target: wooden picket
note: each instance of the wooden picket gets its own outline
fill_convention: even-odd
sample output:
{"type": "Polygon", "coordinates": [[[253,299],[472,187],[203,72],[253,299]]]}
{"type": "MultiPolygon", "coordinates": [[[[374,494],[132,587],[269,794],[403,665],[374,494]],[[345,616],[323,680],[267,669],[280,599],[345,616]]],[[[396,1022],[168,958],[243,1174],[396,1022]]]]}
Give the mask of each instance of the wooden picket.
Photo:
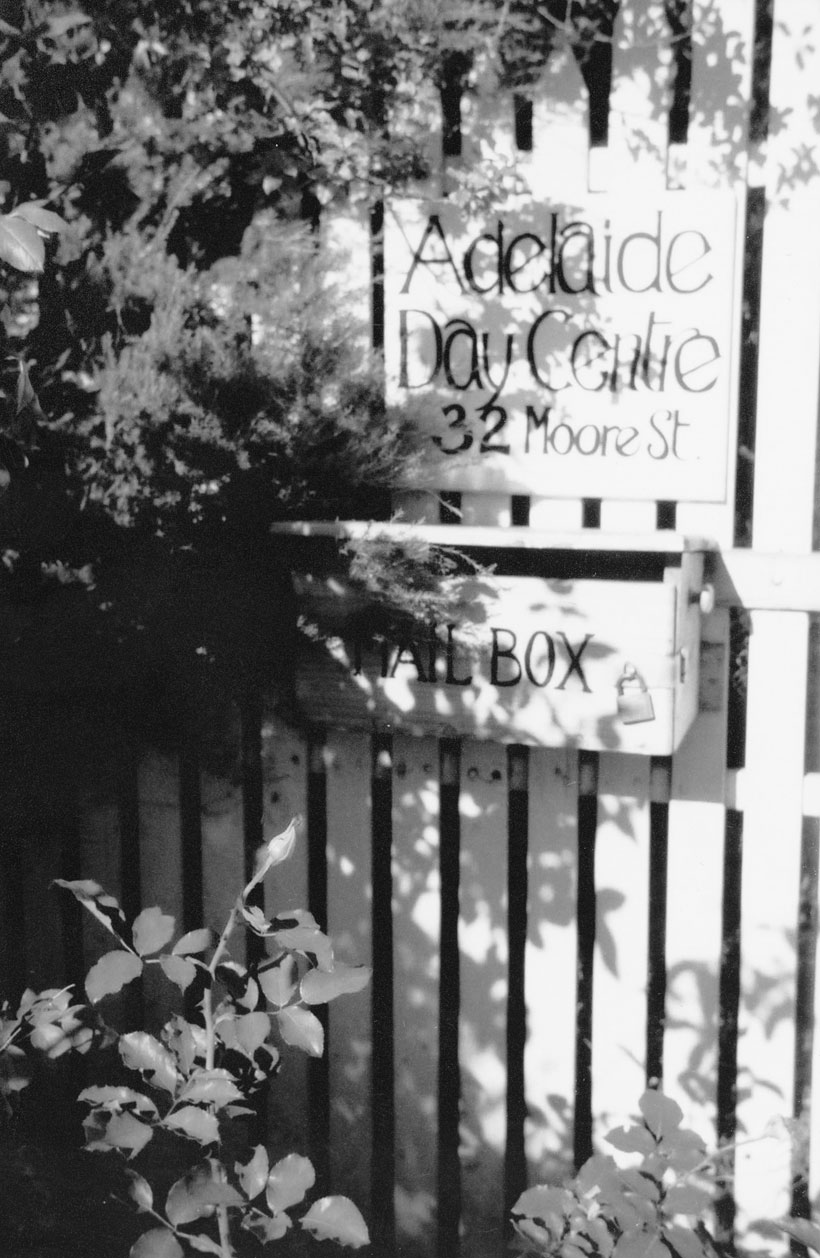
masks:
{"type": "MultiPolygon", "coordinates": [[[[703,618],[702,639],[715,692],[710,696],[673,760],[668,828],[667,909],[666,931],[667,1025],[664,1037],[664,1086],[681,1105],[687,1121],[713,1148],[720,1138],[729,1139],[734,1128],[719,1111],[720,1027],[732,1024],[732,1011],[721,1007],[721,970],[725,955],[724,885],[730,626],[727,610],[703,618]]],[[[712,5],[698,1],[692,7],[691,78],[685,142],[671,145],[667,175],[670,188],[730,188],[738,199],[740,216],[745,213],[745,182],[754,23],[753,6],[729,2],[716,13],[712,5]],[[712,105],[717,96],[725,103],[719,112],[712,105]]],[[[728,547],[733,543],[735,526],[735,468],[730,464],[726,504],[676,504],[676,525],[682,532],[701,531],[728,547]]],[[[739,231],[734,300],[738,309],[744,297],[743,233],[739,231]]],[[[732,406],[736,407],[740,381],[735,379],[732,406]]]]}
{"type": "MultiPolygon", "coordinates": [[[[308,905],[308,855],[307,832],[308,800],[308,750],[304,738],[280,720],[270,719],[263,723],[261,731],[261,756],[264,786],[263,802],[264,833],[268,836],[280,833],[294,817],[301,819],[297,842],[291,858],[276,868],[275,876],[265,879],[265,910],[271,916],[308,905]]],[[[306,1116],[309,1111],[309,1062],[303,1055],[285,1054],[275,1088],[271,1089],[268,1107],[268,1139],[272,1154],[283,1156],[292,1149],[305,1155],[310,1152],[310,1139],[306,1116]]]]}
{"type": "Polygon", "coordinates": [[[577,1012],[576,960],[578,953],[578,870],[579,854],[578,821],[579,776],[577,751],[568,750],[532,752],[530,757],[528,803],[529,870],[527,911],[528,945],[525,963],[525,987],[528,1031],[524,1057],[527,1116],[525,1134],[527,1159],[531,1180],[545,1174],[560,1182],[572,1167],[575,1126],[572,1099],[575,1086],[575,1059],[577,1012]]]}
{"type": "MultiPolygon", "coordinates": [[[[512,99],[493,86],[491,64],[477,64],[462,104],[462,150],[439,164],[427,191],[437,195],[494,139],[497,154],[516,159],[536,198],[583,202],[621,189],[642,196],[718,188],[736,195],[739,217],[733,305],[747,304],[744,347],[735,344],[729,491],[725,503],[592,499],[397,488],[393,509],[410,526],[446,523],[455,543],[486,547],[487,525],[499,546],[510,527],[583,531],[591,553],[603,535],[695,535],[714,539],[721,550],[709,558],[719,603],[703,615],[699,713],[674,756],[660,758],[370,731],[300,728],[280,715],[246,713],[234,770],[210,771],[203,750],[186,742],[180,753],[135,744],[126,734],[74,782],[68,825],[24,864],[25,825],[16,814],[4,852],[0,936],[11,988],[38,983],[62,960],[69,981],[102,950],[94,924],[77,934],[72,908],[40,890],[58,875],[97,878],[131,909],[159,902],[187,926],[224,921],[257,842],[302,816],[298,849],[266,888],[269,913],[305,906],[326,920],[342,959],[373,964],[372,988],[329,1007],[326,1061],[286,1055],[267,1102],[268,1143],[275,1155],[294,1148],[314,1156],[323,1190],[350,1193],[368,1214],[379,1258],[495,1258],[506,1251],[508,1206],[525,1184],[562,1178],[630,1114],[647,1082],[663,1085],[707,1143],[770,1134],[739,1149],[717,1216],[724,1238],[750,1245],[750,1224],[788,1212],[795,1166],[778,1118],[805,1122],[809,1196],[820,1191],[820,1105],[811,1104],[811,1080],[820,1077],[820,1035],[812,1037],[818,886],[813,850],[820,764],[805,762],[810,616],[818,611],[815,509],[820,341],[820,177],[814,163],[820,23],[815,0],[774,0],[769,62],[755,43],[755,6],[748,0],[692,0],[690,29],[673,23],[662,0],[622,0],[613,35],[607,142],[589,145],[589,93],[568,42],[559,38],[534,92],[531,150],[516,154],[512,99]],[[735,552],[735,471],[736,445],[754,439],[752,551],[735,552]],[[742,732],[731,608],[743,608],[751,623],[742,732]],[[691,64],[687,123],[669,127],[677,69],[691,64]],[[745,217],[765,205],[761,256],[752,256],[761,235],[745,217]],[[759,101],[767,98],[771,124],[764,144],[759,101]]],[[[334,218],[331,233],[355,258],[342,281],[352,310],[366,304],[370,227],[359,211],[334,218]]],[[[150,1019],[163,1012],[157,983],[140,993],[150,1019]]],[[[56,815],[54,799],[28,821],[32,829],[56,815]]],[[[773,1255],[786,1245],[753,1237],[773,1255]]]]}
{"type": "Polygon", "coordinates": [[[392,854],[393,936],[395,1103],[395,1130],[402,1135],[395,1143],[395,1204],[397,1236],[401,1251],[416,1257],[434,1251],[436,1234],[437,1170],[435,1153],[439,1139],[438,1095],[441,919],[439,747],[435,739],[393,738],[392,854]]]}
{"type": "Polygon", "coordinates": [[[596,940],[593,974],[592,1065],[593,1134],[596,1142],[611,1128],[626,1095],[641,1094],[645,1084],[647,1016],[646,1000],[649,894],[650,815],[649,784],[649,758],[609,753],[600,756],[598,783],[598,821],[595,842],[596,940]]]}
{"type": "MultiPolygon", "coordinates": [[[[756,463],[752,544],[759,548],[803,552],[811,550],[817,445],[820,248],[814,226],[819,205],[817,171],[800,167],[800,148],[816,135],[808,87],[818,73],[818,50],[807,35],[817,18],[812,4],[777,5],[772,46],[769,100],[771,122],[764,167],[767,197],[761,287],[756,463]],[[783,380],[789,380],[788,416],[779,415],[783,380]],[[788,141],[778,134],[775,120],[788,110],[788,141]]],[[[777,1116],[794,1112],[796,959],[795,942],[800,880],[801,782],[804,765],[808,616],[799,612],[754,611],[750,638],[746,761],[751,787],[743,827],[741,926],[742,975],[737,1076],[745,1094],[738,1108],[738,1122],[749,1134],[758,1134],[777,1116]],[[783,659],[790,661],[776,687],[768,680],[783,659]],[[778,843],[778,861],[771,862],[772,840],[778,843]]],[[[773,1149],[758,1145],[737,1160],[736,1201],[745,1217],[774,1217],[789,1206],[791,1164],[773,1140],[773,1149]]]]}
{"type": "Polygon", "coordinates": [[[402,1135],[395,1143],[395,1203],[397,1235],[401,1251],[415,1257],[433,1251],[435,1246],[437,1189],[435,1152],[439,1134],[437,1099],[438,1094],[441,920],[439,747],[435,739],[393,738],[394,779],[392,805],[393,976],[394,980],[395,1130],[402,1135]]]}
{"type": "Polygon", "coordinates": [[[466,1251],[482,1257],[497,1253],[504,1236],[503,1177],[506,1101],[507,914],[506,910],[508,813],[506,756],[504,747],[465,740],[461,761],[460,819],[461,823],[460,912],[459,933],[461,984],[459,1049],[461,1065],[461,1120],[460,1143],[463,1191],[462,1242],[466,1251]]]}
{"type": "MultiPolygon", "coordinates": [[[[371,748],[368,736],[336,733],[328,734],[329,765],[327,783],[327,922],[340,960],[353,964],[373,954],[371,921],[372,887],[371,854],[371,798],[366,786],[370,774],[371,748]]],[[[372,1045],[367,992],[361,992],[348,1001],[338,1002],[328,1010],[330,1110],[329,1116],[330,1170],[334,1186],[369,1207],[371,1174],[370,1141],[372,1126],[372,1045]]]]}

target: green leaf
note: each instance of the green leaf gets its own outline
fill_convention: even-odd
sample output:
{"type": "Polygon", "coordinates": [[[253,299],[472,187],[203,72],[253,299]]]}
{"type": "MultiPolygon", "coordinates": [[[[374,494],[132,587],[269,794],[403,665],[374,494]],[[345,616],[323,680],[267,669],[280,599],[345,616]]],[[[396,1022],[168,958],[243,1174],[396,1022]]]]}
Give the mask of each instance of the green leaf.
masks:
{"type": "Polygon", "coordinates": [[[234,1027],[238,1044],[247,1055],[252,1056],[262,1045],[269,1036],[271,1029],[270,1016],[260,1011],[238,1016],[235,1020],[234,1027]]]}
{"type": "Polygon", "coordinates": [[[89,999],[93,1004],[106,996],[120,991],[122,987],[140,976],[143,968],[142,960],[129,951],[113,951],[103,955],[91,968],[86,976],[85,987],[89,999]]]}
{"type": "Polygon", "coordinates": [[[129,1258],[184,1258],[184,1251],[172,1232],[162,1226],[150,1230],[142,1234],[132,1247],[129,1253],[129,1258]]]}
{"type": "Polygon", "coordinates": [[[267,1000],[272,1004],[280,1007],[288,1004],[296,991],[297,969],[295,959],[290,954],[286,954],[272,965],[258,971],[257,980],[267,1000]]]}
{"type": "Polygon", "coordinates": [[[20,218],[9,215],[0,215],[0,260],[22,272],[33,274],[41,273],[44,269],[45,249],[43,241],[36,227],[20,218]]]}
{"type": "Polygon", "coordinates": [[[608,1132],[604,1139],[615,1148],[624,1152],[636,1152],[646,1156],[656,1151],[656,1140],[643,1124],[627,1127],[620,1127],[608,1132]]]}
{"type": "Polygon", "coordinates": [[[575,1191],[583,1196],[597,1194],[601,1187],[605,1187],[609,1184],[617,1185],[617,1166],[611,1155],[595,1154],[584,1163],[578,1172],[574,1182],[575,1191]]]}
{"type": "Polygon", "coordinates": [[[331,972],[315,969],[307,972],[301,981],[300,990],[301,996],[306,1004],[311,1005],[324,1003],[344,994],[356,993],[367,986],[372,974],[372,968],[365,966],[353,967],[337,963],[331,972]]]}
{"type": "Polygon", "coordinates": [[[655,1203],[659,1200],[659,1188],[652,1178],[636,1168],[625,1168],[620,1171],[620,1179],[625,1189],[634,1193],[646,1202],[655,1203]]]}
{"type": "Polygon", "coordinates": [[[315,1183],[315,1171],[309,1159],[297,1154],[290,1154],[276,1163],[270,1170],[267,1180],[266,1195],[267,1204],[273,1214],[278,1214],[301,1202],[309,1190],[315,1183]]]}
{"type": "Polygon", "coordinates": [[[197,968],[195,964],[184,957],[171,954],[165,954],[158,957],[158,962],[163,972],[169,980],[179,987],[184,993],[196,976],[197,968]]]}
{"type": "Polygon", "coordinates": [[[312,913],[305,909],[290,909],[276,914],[272,922],[273,928],[277,931],[285,931],[300,927],[313,930],[320,930],[319,925],[312,913]]]}
{"type": "Polygon", "coordinates": [[[169,1051],[148,1033],[137,1031],[121,1036],[119,1042],[119,1053],[126,1067],[138,1071],[147,1077],[149,1083],[173,1094],[179,1082],[179,1077],[174,1059],[169,1051]]]}
{"type": "Polygon", "coordinates": [[[243,1220],[241,1227],[255,1237],[260,1243],[265,1244],[282,1238],[293,1224],[290,1218],[286,1213],[279,1214],[273,1218],[255,1209],[243,1220]]]}
{"type": "Polygon", "coordinates": [[[613,1258],[670,1258],[670,1254],[657,1232],[640,1229],[633,1229],[625,1232],[617,1241],[613,1252],[613,1258]]]}
{"type": "Polygon", "coordinates": [[[814,1221],[792,1217],[775,1221],[777,1226],[800,1243],[805,1245],[820,1253],[820,1227],[814,1221]]]}
{"type": "Polygon", "coordinates": [[[22,219],[31,224],[41,231],[50,234],[65,231],[68,225],[59,215],[52,211],[45,209],[41,201],[32,201],[17,206],[10,212],[10,217],[22,219]]]}
{"type": "Polygon", "coordinates": [[[668,1159],[668,1164],[675,1170],[681,1173],[686,1173],[694,1169],[706,1157],[706,1146],[702,1139],[695,1133],[686,1129],[681,1129],[670,1133],[663,1138],[658,1147],[659,1151],[668,1159]]]}
{"type": "Polygon", "coordinates": [[[33,1071],[33,1067],[23,1050],[15,1045],[7,1045],[4,1053],[0,1054],[0,1096],[11,1094],[24,1090],[30,1084],[33,1071]]]}
{"type": "Polygon", "coordinates": [[[172,948],[172,955],[183,955],[196,954],[204,951],[212,944],[213,935],[209,928],[202,928],[185,933],[172,948]]]}
{"type": "Polygon", "coordinates": [[[314,1203],[301,1221],[301,1226],[312,1233],[318,1240],[327,1239],[333,1240],[342,1245],[357,1248],[369,1244],[369,1233],[363,1218],[357,1208],[348,1198],[341,1196],[327,1196],[314,1203]]]}
{"type": "Polygon", "coordinates": [[[269,1161],[267,1151],[262,1144],[255,1146],[251,1161],[245,1164],[236,1163],[234,1168],[243,1191],[248,1199],[251,1200],[260,1194],[266,1185],[269,1172],[269,1161]]]}
{"type": "Polygon", "coordinates": [[[153,1135],[153,1128],[128,1112],[113,1115],[107,1125],[105,1139],[116,1148],[130,1150],[130,1156],[134,1156],[150,1141],[153,1135]]]}
{"type": "Polygon", "coordinates": [[[713,1198],[710,1192],[693,1184],[674,1185],[667,1190],[664,1200],[666,1212],[671,1215],[678,1214],[703,1216],[713,1205],[713,1198]]]}
{"type": "Polygon", "coordinates": [[[180,1099],[198,1103],[207,1103],[219,1108],[238,1100],[242,1100],[243,1096],[229,1071],[221,1068],[198,1071],[191,1077],[182,1090],[180,1099]]]}
{"type": "Polygon", "coordinates": [[[100,885],[92,880],[71,880],[55,879],[52,884],[69,890],[88,911],[111,933],[123,944],[124,941],[120,932],[126,925],[125,917],[116,899],[106,893],[100,885]]]}
{"type": "Polygon", "coordinates": [[[248,906],[243,903],[241,907],[242,916],[250,928],[257,934],[261,936],[266,936],[269,932],[270,923],[260,908],[256,906],[248,906]]]}
{"type": "Polygon", "coordinates": [[[80,1020],[69,1013],[61,1017],[59,1022],[47,1021],[35,1027],[30,1036],[30,1042],[33,1048],[45,1052],[50,1059],[55,1059],[74,1048],[82,1048],[83,1040],[94,1036],[91,1029],[84,1027],[80,1020]]]}
{"type": "Polygon", "coordinates": [[[205,1145],[217,1142],[219,1138],[218,1122],[215,1115],[192,1105],[171,1112],[163,1121],[163,1126],[197,1141],[205,1145]]]}
{"type": "Polygon", "coordinates": [[[320,969],[329,971],[333,969],[334,962],[332,944],[329,938],[317,927],[299,926],[275,932],[272,937],[277,945],[284,949],[314,956],[320,969]]]}
{"type": "Polygon", "coordinates": [[[37,994],[29,988],[23,994],[17,1014],[18,1020],[28,1016],[32,1021],[38,1023],[61,1018],[71,1008],[72,988],[49,988],[37,994]]]}
{"type": "Polygon", "coordinates": [[[133,922],[132,931],[134,947],[140,956],[150,955],[161,950],[172,938],[175,928],[175,920],[173,916],[163,914],[158,905],[144,909],[133,922]]]}
{"type": "Polygon", "coordinates": [[[229,961],[218,964],[216,971],[216,976],[226,987],[231,996],[238,1004],[251,1011],[255,1009],[259,998],[259,991],[257,983],[249,974],[246,968],[233,961],[229,961]]]}
{"type": "Polygon", "coordinates": [[[322,1057],[324,1045],[324,1034],[322,1024],[310,1011],[297,1006],[279,1010],[276,1015],[280,1033],[285,1043],[301,1049],[314,1057],[322,1057]]]}
{"type": "Polygon", "coordinates": [[[78,1096],[78,1100],[94,1107],[112,1112],[120,1112],[126,1108],[133,1108],[137,1114],[145,1114],[151,1117],[159,1116],[154,1101],[140,1093],[124,1086],[106,1085],[86,1087],[78,1096]]]}
{"type": "Polygon", "coordinates": [[[166,1200],[166,1216],[175,1227],[212,1215],[215,1205],[240,1206],[244,1203],[238,1192],[230,1185],[215,1177],[215,1172],[219,1173],[219,1164],[209,1158],[173,1184],[166,1200]]]}
{"type": "MultiPolygon", "coordinates": [[[[524,1249],[527,1254],[536,1253],[547,1255],[551,1254],[551,1249],[554,1239],[551,1233],[542,1227],[533,1220],[526,1217],[514,1217],[513,1226],[518,1236],[522,1238],[525,1243],[524,1249]]],[[[522,1248],[519,1243],[518,1248],[522,1248]]]]}
{"type": "Polygon", "coordinates": [[[129,1156],[135,1156],[153,1137],[153,1128],[137,1119],[134,1115],[125,1112],[112,1115],[105,1127],[101,1137],[88,1143],[85,1148],[92,1151],[104,1151],[110,1148],[115,1148],[129,1151],[129,1156]]]}
{"type": "Polygon", "coordinates": [[[205,1034],[202,1028],[193,1026],[179,1015],[173,1015],[162,1030],[163,1038],[173,1053],[183,1074],[189,1075],[199,1052],[200,1058],[204,1060],[206,1054],[205,1043],[205,1034]]]}
{"type": "Polygon", "coordinates": [[[129,1191],[129,1196],[136,1204],[139,1212],[146,1212],[152,1210],[153,1204],[153,1193],[150,1185],[144,1177],[132,1170],[126,1168],[126,1174],[130,1182],[129,1191]]]}
{"type": "Polygon", "coordinates": [[[565,1220],[575,1204],[575,1200],[571,1192],[562,1188],[538,1185],[524,1191],[513,1206],[511,1212],[515,1216],[538,1220],[554,1237],[559,1237],[564,1229],[565,1220]]]}
{"type": "Polygon", "coordinates": [[[603,1218],[595,1217],[587,1221],[585,1225],[585,1232],[589,1237],[594,1251],[602,1258],[610,1258],[614,1245],[613,1237],[603,1218]]]}
{"type": "Polygon", "coordinates": [[[224,1251],[221,1245],[212,1239],[204,1235],[186,1234],[185,1239],[194,1251],[219,1255],[224,1255],[224,1251]]]}
{"type": "Polygon", "coordinates": [[[606,1197],[601,1206],[604,1215],[612,1220],[623,1233],[634,1231],[642,1228],[646,1220],[644,1210],[638,1207],[643,1203],[634,1203],[624,1195],[612,1194],[606,1197]]]}
{"type": "Polygon", "coordinates": [[[680,1258],[713,1258],[716,1250],[707,1244],[702,1243],[698,1235],[691,1229],[672,1224],[664,1227],[663,1236],[667,1246],[673,1249],[680,1258]]]}
{"type": "Polygon", "coordinates": [[[37,395],[32,385],[26,361],[21,357],[18,361],[18,377],[16,393],[16,412],[18,416],[28,408],[39,418],[44,418],[37,395]]]}
{"type": "Polygon", "coordinates": [[[678,1104],[657,1090],[647,1090],[639,1100],[639,1106],[647,1127],[658,1140],[675,1131],[679,1128],[683,1118],[683,1112],[678,1104]]]}

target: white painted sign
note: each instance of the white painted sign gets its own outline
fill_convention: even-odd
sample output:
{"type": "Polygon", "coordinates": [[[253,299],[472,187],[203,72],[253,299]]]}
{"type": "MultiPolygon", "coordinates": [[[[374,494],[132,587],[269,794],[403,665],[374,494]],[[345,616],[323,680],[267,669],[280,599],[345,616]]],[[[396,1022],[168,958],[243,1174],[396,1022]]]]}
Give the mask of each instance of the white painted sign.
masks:
{"type": "Polygon", "coordinates": [[[470,219],[449,202],[394,202],[387,215],[385,243],[385,351],[389,402],[408,407],[430,443],[421,482],[433,488],[572,496],[720,502],[726,498],[735,326],[736,201],[730,193],[676,193],[628,201],[598,195],[585,206],[519,203],[470,219]]]}
{"type": "MultiPolygon", "coordinates": [[[[653,583],[494,577],[475,582],[459,622],[438,626],[394,640],[359,637],[354,630],[309,648],[296,672],[299,707],[310,720],[335,727],[374,728],[440,736],[464,735],[504,742],[670,754],[696,712],[698,612],[677,580],[653,583]],[[652,719],[631,720],[647,696],[652,719]]],[[[327,593],[319,598],[313,581],[302,598],[310,617],[311,605],[334,617],[327,593]]]]}

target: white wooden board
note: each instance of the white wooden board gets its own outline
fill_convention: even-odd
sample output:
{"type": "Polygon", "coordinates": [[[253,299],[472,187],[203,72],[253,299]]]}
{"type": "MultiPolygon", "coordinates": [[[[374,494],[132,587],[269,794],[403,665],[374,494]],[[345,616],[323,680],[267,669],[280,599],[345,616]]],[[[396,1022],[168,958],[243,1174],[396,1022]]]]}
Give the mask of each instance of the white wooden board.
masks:
{"type": "Polygon", "coordinates": [[[395,736],[393,740],[394,1037],[395,1049],[396,1174],[395,1208],[399,1252],[409,1258],[424,1258],[434,1250],[436,1229],[436,1177],[439,1001],[440,884],[439,867],[439,747],[435,739],[395,736]]]}
{"type": "Polygon", "coordinates": [[[697,1131],[710,1149],[716,1146],[717,1058],[719,1022],[719,989],[722,943],[722,913],[725,806],[727,709],[729,632],[728,613],[722,609],[703,621],[703,639],[712,655],[717,687],[709,692],[710,711],[700,712],[673,761],[671,798],[669,804],[666,918],[667,1022],[664,1038],[664,1088],[682,1107],[685,1123],[697,1131]]]}
{"type": "MultiPolygon", "coordinates": [[[[371,808],[370,803],[371,741],[365,734],[330,732],[327,738],[328,763],[327,798],[328,929],[333,940],[335,956],[344,964],[371,964],[372,948],[371,808]]],[[[351,1197],[363,1212],[368,1213],[370,1194],[372,1123],[371,1082],[371,989],[337,999],[329,1005],[330,1140],[331,1185],[333,1190],[351,1197]]]]}
{"type": "Polygon", "coordinates": [[[525,1055],[525,1091],[529,1115],[525,1128],[525,1142],[531,1182],[561,1182],[572,1170],[574,1115],[576,1012],[578,834],[577,830],[578,784],[577,752],[566,750],[531,750],[529,765],[528,870],[528,939],[525,961],[525,984],[528,1034],[525,1055]]]}
{"type": "Polygon", "coordinates": [[[506,1125],[506,1059],[507,937],[507,853],[508,825],[506,752],[503,747],[466,740],[462,746],[460,811],[461,821],[461,867],[459,941],[461,972],[461,1003],[459,1032],[462,1102],[462,1118],[460,1151],[462,1171],[462,1241],[464,1252],[476,1258],[495,1258],[504,1243],[503,1172],[506,1125]]]}
{"type": "Polygon", "coordinates": [[[650,820],[649,795],[650,760],[644,757],[607,754],[600,757],[598,787],[598,823],[595,848],[596,940],[593,974],[592,1069],[593,1132],[597,1141],[626,1116],[636,1113],[637,1102],[644,1089],[647,1016],[648,927],[650,820]]]}

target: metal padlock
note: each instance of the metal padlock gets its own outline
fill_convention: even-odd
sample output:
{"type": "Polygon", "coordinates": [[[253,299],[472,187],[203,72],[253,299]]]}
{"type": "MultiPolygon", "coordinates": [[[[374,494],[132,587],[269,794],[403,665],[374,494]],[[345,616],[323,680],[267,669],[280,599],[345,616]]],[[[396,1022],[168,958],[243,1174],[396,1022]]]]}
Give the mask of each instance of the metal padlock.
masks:
{"type": "Polygon", "coordinates": [[[634,665],[626,663],[617,684],[617,702],[618,714],[623,724],[634,724],[655,720],[654,708],[651,696],[644,681],[639,675],[634,665]]]}

